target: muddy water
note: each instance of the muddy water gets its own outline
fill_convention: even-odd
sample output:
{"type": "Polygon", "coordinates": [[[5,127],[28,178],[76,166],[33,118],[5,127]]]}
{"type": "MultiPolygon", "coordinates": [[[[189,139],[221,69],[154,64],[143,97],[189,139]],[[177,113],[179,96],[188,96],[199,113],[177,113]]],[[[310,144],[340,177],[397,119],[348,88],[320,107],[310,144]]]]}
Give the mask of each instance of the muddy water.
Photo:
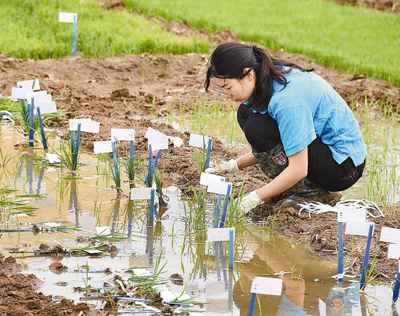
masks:
{"type": "MultiPolygon", "coordinates": [[[[166,188],[165,192],[169,197],[169,208],[160,221],[148,222],[147,209],[139,205],[131,210],[127,208],[128,200],[125,194],[118,198],[112,187],[112,180],[105,162],[99,162],[89,154],[82,154],[78,180],[67,178],[68,171],[42,164],[43,151],[39,148],[31,151],[13,146],[24,141],[12,126],[0,125],[0,141],[2,153],[14,158],[1,170],[0,187],[13,187],[21,194],[37,195],[29,198],[30,204],[38,208],[31,217],[2,215],[1,229],[19,229],[32,227],[32,223],[57,222],[69,227],[78,227],[79,231],[62,233],[52,232],[34,234],[30,231],[3,233],[0,239],[0,252],[5,253],[17,250],[29,251],[43,243],[51,246],[59,244],[65,247],[78,247],[77,236],[94,236],[97,226],[109,226],[113,232],[131,237],[117,243],[118,254],[99,258],[89,257],[64,257],[61,261],[68,269],[61,273],[51,272],[49,266],[57,259],[48,257],[35,257],[31,253],[15,254],[25,266],[25,271],[36,274],[43,282],[40,289],[46,294],[60,295],[77,301],[84,299],[84,294],[73,290],[77,287],[103,288],[105,282],[111,282],[114,274],[125,276],[128,268],[152,270],[159,257],[167,264],[163,274],[167,281],[170,275],[177,273],[184,277],[184,287],[168,282],[166,286],[173,292],[179,294],[183,289],[197,302],[196,307],[201,312],[192,312],[191,315],[247,315],[251,280],[256,276],[283,274],[283,295],[279,297],[258,296],[255,315],[321,315],[319,299],[327,303],[328,315],[393,315],[390,303],[391,289],[384,286],[369,286],[361,300],[362,304],[358,304],[359,298],[351,290],[351,283],[345,283],[346,291],[338,288],[331,277],[335,272],[335,263],[325,261],[311,255],[307,249],[292,244],[266,227],[250,225],[238,228],[235,246],[236,251],[234,271],[230,272],[226,269],[226,246],[219,243],[208,244],[201,238],[188,238],[184,202],[180,200],[179,190],[174,187],[166,188]],[[105,273],[106,269],[112,270],[112,275],[105,273]]],[[[102,304],[94,300],[88,301],[98,307],[102,304]]]]}

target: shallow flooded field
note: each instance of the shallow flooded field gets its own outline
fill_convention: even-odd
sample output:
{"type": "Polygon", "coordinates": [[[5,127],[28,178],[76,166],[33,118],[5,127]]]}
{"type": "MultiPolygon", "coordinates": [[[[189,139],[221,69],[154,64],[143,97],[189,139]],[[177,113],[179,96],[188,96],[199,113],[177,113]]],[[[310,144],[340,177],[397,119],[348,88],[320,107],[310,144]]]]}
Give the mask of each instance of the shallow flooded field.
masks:
{"type": "MultiPolygon", "coordinates": [[[[384,285],[369,285],[360,298],[357,288],[358,283],[346,282],[339,286],[332,277],[336,272],[336,263],[314,255],[305,247],[291,243],[284,237],[279,235],[268,225],[239,222],[236,226],[234,266],[232,271],[228,267],[228,245],[224,242],[207,242],[204,228],[213,226],[213,196],[208,196],[204,214],[200,214],[205,223],[196,219],[199,214],[195,202],[183,200],[178,187],[171,186],[163,189],[169,204],[167,210],[159,210],[158,216],[152,219],[146,203],[134,203],[128,199],[128,188],[126,182],[122,193],[117,193],[112,187],[112,178],[109,166],[110,160],[99,159],[89,154],[81,154],[79,177],[71,177],[68,170],[49,165],[42,160],[43,152],[42,148],[30,149],[21,145],[25,140],[13,126],[3,124],[0,131],[2,160],[1,187],[16,190],[2,194],[2,210],[0,248],[3,255],[12,254],[23,264],[23,273],[34,273],[41,281],[40,290],[44,293],[86,302],[100,309],[110,305],[106,298],[108,293],[117,303],[110,314],[133,315],[149,315],[161,313],[162,307],[149,308],[154,302],[133,297],[128,288],[128,280],[146,282],[148,286],[157,288],[165,297],[176,301],[178,308],[174,313],[189,313],[193,315],[245,315],[249,303],[251,282],[255,276],[283,276],[283,292],[281,297],[258,296],[254,315],[324,315],[324,305],[328,315],[392,315],[391,288],[384,285]]],[[[136,178],[137,186],[142,186],[143,175],[139,173],[136,178]]],[[[53,148],[57,148],[57,139],[53,138],[53,148]]]]}

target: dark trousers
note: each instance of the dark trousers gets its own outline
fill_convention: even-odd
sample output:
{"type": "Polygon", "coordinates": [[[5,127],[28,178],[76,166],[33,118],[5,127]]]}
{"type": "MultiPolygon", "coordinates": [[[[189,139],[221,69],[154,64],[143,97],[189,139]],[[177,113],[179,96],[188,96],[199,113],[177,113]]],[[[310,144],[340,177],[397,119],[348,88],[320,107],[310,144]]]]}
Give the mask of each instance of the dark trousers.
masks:
{"type": "MultiPolygon", "coordinates": [[[[359,166],[356,167],[350,157],[340,164],[333,159],[332,154],[328,146],[323,143],[317,137],[308,147],[308,172],[307,179],[319,187],[328,191],[342,191],[352,186],[362,176],[365,165],[365,162],[359,166]]],[[[254,113],[248,108],[242,104],[238,107],[237,116],[238,122],[254,152],[259,153],[271,151],[276,146],[281,144],[281,140],[279,130],[275,121],[267,114],[262,114],[254,113]]]]}

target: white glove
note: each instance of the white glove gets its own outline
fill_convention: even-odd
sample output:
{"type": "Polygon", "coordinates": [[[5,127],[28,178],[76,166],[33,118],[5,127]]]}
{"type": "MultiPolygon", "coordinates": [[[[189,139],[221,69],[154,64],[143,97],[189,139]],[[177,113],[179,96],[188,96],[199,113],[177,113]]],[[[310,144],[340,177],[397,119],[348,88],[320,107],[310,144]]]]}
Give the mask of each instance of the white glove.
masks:
{"type": "Polygon", "coordinates": [[[224,161],[223,161],[213,167],[208,168],[204,171],[207,173],[221,173],[228,172],[239,171],[239,168],[236,160],[234,159],[230,159],[232,160],[224,161]]]}
{"type": "Polygon", "coordinates": [[[263,202],[259,197],[255,190],[243,196],[239,203],[238,207],[246,214],[253,209],[258,206],[262,204],[263,202]]]}

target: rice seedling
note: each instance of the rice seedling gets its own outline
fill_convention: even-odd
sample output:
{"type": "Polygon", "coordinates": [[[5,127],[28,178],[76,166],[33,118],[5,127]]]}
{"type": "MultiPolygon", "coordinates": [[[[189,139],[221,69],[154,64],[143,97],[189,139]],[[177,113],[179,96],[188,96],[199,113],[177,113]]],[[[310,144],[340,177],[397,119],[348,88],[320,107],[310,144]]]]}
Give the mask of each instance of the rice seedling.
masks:
{"type": "Polygon", "coordinates": [[[112,143],[112,155],[113,159],[112,174],[115,186],[116,189],[118,193],[122,191],[121,184],[121,179],[120,164],[118,156],[118,151],[117,144],[114,140],[112,143]]]}
{"type": "Polygon", "coordinates": [[[140,297],[148,297],[157,294],[156,286],[169,282],[161,277],[166,267],[166,262],[162,263],[162,253],[160,253],[156,260],[154,264],[153,272],[149,275],[137,275],[133,269],[128,270],[131,274],[128,281],[132,283],[136,288],[135,294],[140,297]]]}
{"type": "Polygon", "coordinates": [[[71,55],[71,29],[60,24],[57,20],[58,11],[74,12],[78,13],[78,54],[95,57],[129,54],[138,54],[146,52],[171,53],[180,54],[192,52],[207,52],[209,48],[209,42],[198,37],[192,36],[180,36],[168,31],[159,24],[149,20],[142,16],[122,10],[106,10],[96,0],[87,0],[83,1],[75,0],[65,1],[61,4],[57,1],[43,1],[38,6],[36,2],[24,0],[15,0],[0,3],[0,18],[2,25],[0,32],[0,51],[13,57],[42,59],[63,57],[71,55]],[[15,36],[16,32],[20,35],[15,36]]]}
{"type": "Polygon", "coordinates": [[[134,142],[130,140],[129,147],[129,155],[125,160],[125,166],[126,172],[128,176],[129,182],[129,187],[132,188],[134,187],[134,182],[136,173],[139,167],[139,162],[136,155],[135,154],[134,142]]]}
{"type": "Polygon", "coordinates": [[[124,0],[125,5],[133,10],[149,15],[161,16],[169,20],[178,21],[189,23],[196,28],[213,32],[222,31],[228,29],[234,32],[243,41],[259,43],[271,49],[303,54],[311,58],[316,62],[326,66],[344,70],[353,73],[364,73],[370,76],[386,80],[398,86],[400,82],[400,62],[398,58],[398,18],[396,14],[347,6],[341,6],[329,1],[297,1],[287,0],[253,1],[254,7],[259,9],[253,12],[251,20],[248,19],[248,1],[238,2],[234,6],[230,6],[228,1],[217,2],[210,0],[205,0],[200,3],[196,0],[178,0],[174,1],[152,0],[124,0]],[[330,20],[330,24],[321,29],[320,24],[330,20]],[[378,42],[383,43],[379,49],[374,48],[378,42]],[[303,25],[303,30],[299,31],[298,25],[303,25]],[[292,12],[298,13],[293,17],[292,12]],[[376,59],[377,54],[382,58],[376,59]],[[265,20],[266,15],[271,18],[265,20]]]}
{"type": "Polygon", "coordinates": [[[60,142],[60,152],[59,154],[61,158],[62,164],[66,166],[70,170],[72,175],[75,176],[79,166],[79,160],[80,140],[80,136],[81,126],[79,123],[78,126],[77,131],[70,131],[70,136],[68,142],[60,142]]]}
{"type": "Polygon", "coordinates": [[[154,177],[154,182],[156,186],[156,192],[158,196],[159,204],[160,208],[164,208],[167,206],[168,198],[163,192],[163,186],[164,188],[162,176],[160,171],[158,170],[156,170],[154,177]]]}
{"type": "Polygon", "coordinates": [[[11,154],[6,153],[1,147],[0,150],[0,169],[6,169],[8,165],[12,162],[13,158],[11,154]]]}

